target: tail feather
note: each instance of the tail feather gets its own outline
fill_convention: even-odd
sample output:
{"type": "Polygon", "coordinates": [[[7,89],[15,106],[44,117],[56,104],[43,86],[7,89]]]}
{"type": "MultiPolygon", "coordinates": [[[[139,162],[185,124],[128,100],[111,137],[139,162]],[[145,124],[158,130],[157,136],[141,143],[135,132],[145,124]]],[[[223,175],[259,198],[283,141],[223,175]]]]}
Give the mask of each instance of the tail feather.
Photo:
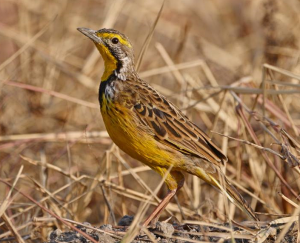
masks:
{"type": "Polygon", "coordinates": [[[259,220],[252,208],[251,208],[247,202],[237,190],[228,180],[224,175],[224,184],[226,184],[222,186],[222,183],[218,182],[220,181],[215,178],[217,177],[207,173],[206,173],[202,170],[198,170],[197,176],[215,187],[220,190],[226,195],[229,200],[243,211],[250,217],[254,220],[259,221],[259,220]]]}
{"type": "Polygon", "coordinates": [[[227,178],[224,178],[226,189],[227,194],[229,194],[233,199],[233,203],[248,215],[254,220],[259,221],[259,220],[255,213],[248,203],[237,190],[228,180],[227,178]]]}

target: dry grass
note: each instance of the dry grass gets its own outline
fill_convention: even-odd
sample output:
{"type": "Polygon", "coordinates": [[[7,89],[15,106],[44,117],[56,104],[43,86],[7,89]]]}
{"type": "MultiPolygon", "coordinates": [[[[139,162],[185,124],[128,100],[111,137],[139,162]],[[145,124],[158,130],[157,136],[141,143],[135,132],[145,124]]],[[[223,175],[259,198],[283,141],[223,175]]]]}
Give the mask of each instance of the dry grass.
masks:
{"type": "MultiPolygon", "coordinates": [[[[124,33],[131,39],[138,57],[144,43],[148,41],[139,68],[140,76],[184,110],[191,119],[209,134],[228,156],[230,161],[226,164],[226,174],[260,216],[262,221],[271,222],[285,216],[283,227],[278,231],[277,242],[283,239],[291,224],[297,221],[300,183],[299,177],[300,133],[300,71],[299,56],[300,44],[299,19],[300,5],[298,0],[277,1],[273,0],[251,1],[236,1],[224,0],[202,1],[192,0],[184,1],[174,0],[166,2],[152,36],[152,30],[162,4],[162,1],[84,0],[61,1],[1,0],[0,9],[0,199],[0,238],[15,237],[21,242],[23,235],[28,242],[47,240],[47,236],[55,227],[65,230],[70,223],[65,218],[80,222],[88,221],[93,225],[116,224],[123,215],[136,215],[136,225],[166,193],[166,187],[160,183],[161,178],[140,163],[132,159],[113,145],[105,130],[98,107],[97,94],[100,79],[103,69],[102,59],[90,41],[76,31],[77,27],[101,28],[112,27],[124,33]],[[7,185],[14,185],[22,194],[7,185]],[[58,220],[48,218],[54,214],[58,220]]],[[[228,207],[222,195],[198,179],[187,175],[186,185],[168,207],[162,217],[167,218],[171,215],[180,222],[225,223],[232,217],[237,223],[246,220],[246,216],[232,205],[228,207]]],[[[129,242],[137,232],[132,232],[124,237],[129,242]]],[[[251,239],[262,239],[254,232],[251,239]]]]}

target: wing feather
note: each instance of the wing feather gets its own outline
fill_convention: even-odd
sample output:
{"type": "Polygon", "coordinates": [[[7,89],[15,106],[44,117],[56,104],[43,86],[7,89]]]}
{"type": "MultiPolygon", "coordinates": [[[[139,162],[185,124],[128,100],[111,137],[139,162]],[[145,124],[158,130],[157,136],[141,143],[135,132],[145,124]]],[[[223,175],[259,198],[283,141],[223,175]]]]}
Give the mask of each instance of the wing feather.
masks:
{"type": "Polygon", "coordinates": [[[140,83],[135,83],[135,89],[138,93],[136,94],[132,105],[137,115],[143,124],[147,124],[153,131],[153,133],[157,141],[193,157],[202,158],[203,160],[211,162],[218,166],[228,159],[227,158],[202,130],[193,123],[174,105],[161,95],[149,85],[141,81],[140,83]]]}

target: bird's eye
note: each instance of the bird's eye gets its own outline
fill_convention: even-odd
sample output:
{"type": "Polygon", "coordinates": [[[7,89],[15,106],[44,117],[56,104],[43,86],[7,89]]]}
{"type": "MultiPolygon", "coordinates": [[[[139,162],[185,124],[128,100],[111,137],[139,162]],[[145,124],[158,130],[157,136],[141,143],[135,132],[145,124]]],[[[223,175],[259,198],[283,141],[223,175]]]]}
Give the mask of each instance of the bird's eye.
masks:
{"type": "Polygon", "coordinates": [[[112,41],[113,44],[115,44],[119,43],[119,39],[117,38],[113,38],[112,41]]]}

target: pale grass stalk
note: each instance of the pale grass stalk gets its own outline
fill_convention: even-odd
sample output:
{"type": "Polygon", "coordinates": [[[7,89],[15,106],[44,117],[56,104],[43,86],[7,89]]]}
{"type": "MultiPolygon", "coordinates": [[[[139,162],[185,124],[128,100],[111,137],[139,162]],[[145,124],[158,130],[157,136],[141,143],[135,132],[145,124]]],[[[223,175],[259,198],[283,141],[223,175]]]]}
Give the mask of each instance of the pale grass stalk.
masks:
{"type": "MultiPolygon", "coordinates": [[[[288,108],[285,101],[284,100],[281,94],[278,94],[278,97],[282,105],[286,115],[291,125],[296,136],[299,137],[299,133],[298,129],[295,125],[292,118],[288,108]]],[[[278,90],[277,84],[276,86],[275,84],[275,89],[278,90]]]]}
{"type": "Polygon", "coordinates": [[[160,201],[158,197],[156,195],[148,186],[140,177],[140,176],[137,175],[126,162],[119,154],[114,154],[125,167],[126,168],[130,171],[131,171],[131,174],[140,185],[149,192],[150,192],[150,193],[153,197],[158,202],[160,201]]]}
{"type": "Polygon", "coordinates": [[[290,217],[286,219],[285,218],[283,219],[279,219],[279,221],[281,221],[285,220],[285,226],[284,224],[283,228],[278,237],[274,243],[280,243],[281,241],[284,237],[288,231],[290,227],[294,222],[298,220],[300,209],[300,207],[297,207],[294,211],[291,217],[290,217]]]}
{"type": "MultiPolygon", "coordinates": [[[[13,183],[12,186],[9,191],[6,197],[2,202],[0,208],[0,216],[1,218],[3,214],[4,214],[7,209],[7,208],[11,202],[10,201],[11,196],[14,189],[22,173],[24,167],[22,164],[13,183]]],[[[5,217],[6,219],[6,216],[5,217]]]]}
{"type": "Polygon", "coordinates": [[[12,223],[8,216],[7,216],[5,212],[4,212],[1,217],[5,222],[7,226],[10,230],[11,232],[15,237],[17,241],[21,243],[25,243],[25,242],[14,225],[12,223]]]}
{"type": "MultiPolygon", "coordinates": [[[[148,201],[140,205],[139,209],[137,212],[132,223],[131,223],[130,227],[128,231],[124,237],[122,241],[123,243],[132,242],[138,232],[144,228],[139,226],[139,225],[141,222],[149,207],[149,205],[148,201]]],[[[168,174],[171,170],[172,168],[170,167],[161,180],[159,184],[151,196],[151,198],[155,196],[152,195],[156,195],[164,183],[165,180],[168,174]]]]}
{"type": "Polygon", "coordinates": [[[294,207],[297,208],[300,206],[298,205],[290,199],[285,196],[284,194],[280,193],[279,194],[282,198],[282,199],[286,201],[294,207]]]}
{"type": "Polygon", "coordinates": [[[159,75],[171,72],[173,70],[178,70],[187,69],[195,67],[202,66],[203,64],[203,60],[199,59],[194,61],[179,63],[180,64],[166,65],[168,66],[152,69],[145,71],[139,73],[139,76],[144,79],[150,77],[157,75],[159,75]]]}
{"type": "MultiPolygon", "coordinates": [[[[65,218],[64,219],[64,220],[70,223],[77,225],[79,225],[85,228],[90,229],[94,231],[97,231],[98,232],[107,234],[115,238],[120,239],[122,238],[114,233],[102,230],[98,228],[94,227],[84,224],[81,223],[76,221],[65,218]]],[[[51,221],[54,219],[50,218],[51,221]]],[[[121,231],[120,233],[122,233],[121,231]]]]}
{"type": "MultiPolygon", "coordinates": [[[[28,212],[38,206],[34,204],[34,205],[29,206],[21,211],[22,212],[19,212],[11,216],[10,219],[13,219],[19,217],[23,214],[27,212],[28,212]]],[[[75,183],[75,181],[68,184],[67,184],[60,188],[51,194],[55,195],[61,192],[67,188],[74,183],[75,183]]],[[[43,197],[40,201],[42,203],[51,198],[49,197],[51,196],[45,196],[47,197],[43,197]]],[[[5,223],[0,223],[0,227],[1,226],[5,223]]]]}
{"type": "MultiPolygon", "coordinates": [[[[106,181],[103,182],[103,178],[92,177],[84,175],[77,177],[67,172],[66,172],[60,168],[51,164],[47,163],[48,164],[43,165],[50,169],[52,169],[72,179],[76,182],[79,182],[86,178],[93,180],[96,184],[94,185],[96,185],[100,182],[104,183],[106,186],[111,188],[115,190],[118,190],[121,195],[130,195],[127,193],[131,193],[133,195],[144,198],[144,194],[134,191],[135,190],[125,189],[125,188],[106,181]]],[[[177,205],[170,203],[166,209],[169,213],[170,213],[169,209],[176,212],[179,212],[177,205]]],[[[36,165],[41,164],[41,162],[27,158],[23,156],[21,156],[21,158],[30,163],[36,165]]],[[[184,213],[187,215],[191,215],[194,213],[193,212],[185,208],[183,208],[184,213]]],[[[92,192],[92,188],[94,189],[96,187],[92,187],[88,190],[88,192],[92,192]]],[[[157,196],[155,196],[158,203],[160,201],[157,196]]],[[[68,187],[69,185],[65,186],[64,185],[64,189],[68,187]]],[[[149,201],[149,197],[147,196],[146,200],[149,201]]],[[[58,190],[60,191],[56,191],[56,194],[57,193],[62,190],[58,190]]],[[[154,193],[150,189],[150,193],[154,193]]],[[[131,174],[133,170],[131,168],[131,174]]],[[[156,205],[158,204],[156,203],[152,202],[156,205]]],[[[142,199],[138,199],[136,200],[140,200],[142,199]]],[[[49,199],[49,197],[46,198],[49,199]]],[[[137,198],[132,198],[135,199],[137,198]]]]}
{"type": "MultiPolygon", "coordinates": [[[[124,187],[124,177],[123,179],[124,174],[122,174],[122,165],[120,161],[118,159],[117,172],[117,177],[119,181],[120,186],[124,187]]],[[[122,195],[121,199],[122,203],[121,201],[122,213],[123,215],[127,215],[128,213],[127,207],[126,207],[125,203],[125,199],[122,195]]],[[[120,154],[119,153],[119,149],[116,149],[116,153],[120,154]]],[[[150,169],[149,166],[148,168],[150,169]]],[[[111,177],[112,179],[112,176],[111,177]]]]}
{"type": "Polygon", "coordinates": [[[169,68],[173,75],[175,79],[181,87],[182,86],[183,86],[185,82],[184,78],[183,77],[174,64],[174,63],[161,43],[156,43],[156,47],[163,59],[169,68]]]}
{"type": "Polygon", "coordinates": [[[2,84],[8,85],[16,87],[34,91],[37,92],[46,93],[55,97],[69,101],[80,105],[86,106],[90,108],[97,109],[99,109],[99,105],[72,97],[68,95],[60,93],[55,91],[49,90],[47,90],[43,88],[30,85],[18,82],[10,81],[2,81],[2,84]]]}
{"type": "Polygon", "coordinates": [[[158,12],[154,22],[153,23],[149,32],[144,42],[139,55],[136,61],[136,70],[138,71],[142,62],[142,60],[149,46],[151,40],[154,33],[154,31],[162,13],[163,8],[164,6],[165,0],[163,0],[163,1],[160,8],[159,12],[158,12]]]}
{"type": "MultiPolygon", "coordinates": [[[[32,225],[32,221],[30,221],[26,223],[19,226],[15,226],[15,228],[17,232],[23,230],[23,229],[28,227],[32,225]]],[[[0,234],[0,239],[2,239],[6,237],[8,237],[14,234],[10,231],[7,231],[7,232],[0,234]]],[[[12,218],[11,216],[10,218],[7,219],[11,221],[12,219],[12,218]]],[[[4,222],[1,224],[4,225],[4,222]]]]}

